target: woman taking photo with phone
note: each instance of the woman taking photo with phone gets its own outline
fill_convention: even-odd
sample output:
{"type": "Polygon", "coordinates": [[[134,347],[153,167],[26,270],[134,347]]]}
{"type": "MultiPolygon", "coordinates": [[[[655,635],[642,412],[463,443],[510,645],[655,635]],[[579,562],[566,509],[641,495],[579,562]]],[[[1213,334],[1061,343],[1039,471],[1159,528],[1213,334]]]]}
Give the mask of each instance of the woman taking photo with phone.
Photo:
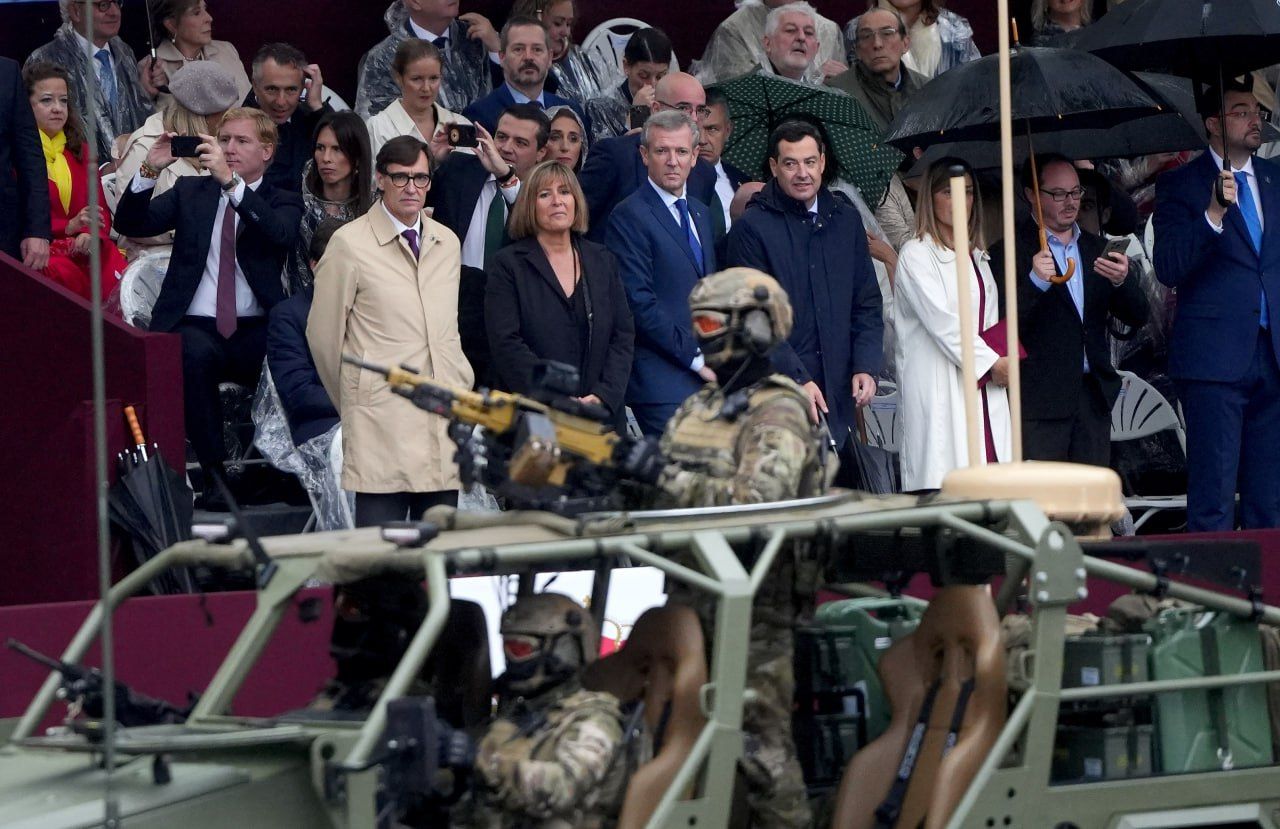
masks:
{"type": "Polygon", "coordinates": [[[1012,456],[1011,422],[1007,394],[1008,358],[1000,354],[980,336],[999,322],[997,294],[983,235],[981,202],[971,169],[953,157],[935,162],[922,179],[916,214],[916,234],[900,249],[894,282],[896,350],[903,434],[899,445],[903,491],[938,490],[947,471],[971,464],[967,455],[966,420],[961,373],[961,331],[949,178],[952,165],[964,167],[970,246],[969,293],[974,322],[975,373],[979,380],[980,443],[986,463],[1007,462],[1012,456]]]}
{"type": "Polygon", "coordinates": [[[69,76],[63,67],[42,62],[29,65],[22,74],[38,129],[48,172],[52,237],[49,260],[43,274],[87,300],[91,295],[90,251],[95,244],[100,250],[102,297],[106,297],[115,286],[127,263],[119,250],[110,239],[110,218],[100,186],[98,196],[98,235],[90,235],[91,214],[88,204],[89,183],[87,149],[79,117],[70,107],[69,76]]]}
{"type": "Polygon", "coordinates": [[[437,165],[452,149],[448,143],[445,126],[449,124],[471,124],[470,120],[439,105],[437,100],[442,78],[442,58],[438,47],[424,40],[409,38],[399,43],[392,61],[392,76],[401,91],[401,97],[370,118],[367,123],[371,150],[374,158],[388,140],[399,135],[409,135],[427,144],[437,165]]]}
{"type": "Polygon", "coordinates": [[[582,403],[598,406],[615,429],[623,427],[624,397],[632,362],[634,325],[613,254],[602,246],[582,238],[587,228],[586,200],[570,168],[550,160],[534,167],[513,207],[508,228],[513,242],[496,253],[489,267],[484,311],[498,389],[525,394],[531,391],[535,366],[549,360],[567,364],[578,371],[579,381],[575,397],[582,403]]]}

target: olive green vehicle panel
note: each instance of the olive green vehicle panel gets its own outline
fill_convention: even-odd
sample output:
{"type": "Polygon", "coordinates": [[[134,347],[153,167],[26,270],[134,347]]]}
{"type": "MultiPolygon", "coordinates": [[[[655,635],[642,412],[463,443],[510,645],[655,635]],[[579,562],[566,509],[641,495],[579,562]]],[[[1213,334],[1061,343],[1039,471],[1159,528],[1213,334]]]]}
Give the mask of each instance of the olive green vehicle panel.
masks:
{"type": "MultiPolygon", "coordinates": [[[[1280,672],[1175,679],[1099,687],[1061,688],[1066,607],[1087,595],[1087,578],[1106,578],[1144,590],[1155,588],[1154,575],[1085,555],[1064,525],[1049,522],[1032,502],[965,502],[839,495],[779,505],[568,519],[539,514],[484,516],[437,513],[444,530],[423,547],[397,547],[375,529],[263,539],[262,546],[279,567],[272,582],[259,592],[257,607],[184,726],[127,730],[122,736],[113,789],[129,826],[331,826],[361,829],[376,826],[379,768],[387,702],[405,694],[439,637],[449,607],[449,576],[648,565],[718,598],[716,634],[703,705],[708,722],[649,822],[649,827],[727,827],[739,754],[751,598],[775,556],[788,553],[795,539],[819,539],[833,556],[852,561],[886,539],[912,541],[941,560],[965,542],[1009,573],[996,601],[1007,608],[1016,583],[1028,583],[1033,614],[1029,687],[948,825],[954,829],[1003,826],[1105,829],[1217,825],[1240,819],[1279,829],[1280,773],[1275,766],[1065,786],[1049,786],[1059,702],[1106,696],[1279,681],[1280,672]],[[302,585],[315,576],[341,583],[385,571],[426,577],[429,613],[366,721],[338,723],[292,719],[254,720],[227,715],[237,692],[302,585]],[[151,751],[169,755],[174,781],[158,786],[151,779],[151,751]],[[755,551],[749,572],[735,549],[755,551]],[[671,561],[676,553],[693,555],[693,567],[671,561]]],[[[103,785],[84,746],[34,736],[59,684],[51,675],[17,726],[11,744],[0,751],[0,826],[38,825],[44,829],[101,824],[103,785]]],[[[127,577],[108,594],[107,606],[115,608],[165,567],[214,562],[245,569],[254,563],[243,540],[222,544],[194,541],[174,546],[127,577]]],[[[1248,601],[1174,582],[1168,594],[1244,617],[1254,610],[1248,601]]],[[[97,636],[104,608],[98,606],[69,645],[62,659],[78,663],[97,636]]],[[[1280,610],[1264,607],[1263,621],[1280,623],[1280,610]]]]}

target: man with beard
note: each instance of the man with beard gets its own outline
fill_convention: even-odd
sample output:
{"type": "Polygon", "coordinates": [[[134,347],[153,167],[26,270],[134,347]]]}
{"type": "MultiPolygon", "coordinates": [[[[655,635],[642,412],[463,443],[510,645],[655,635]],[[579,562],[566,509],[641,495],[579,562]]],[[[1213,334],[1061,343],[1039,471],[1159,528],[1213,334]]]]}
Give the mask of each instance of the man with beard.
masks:
{"type": "Polygon", "coordinates": [[[533,17],[513,16],[502,28],[500,39],[500,59],[505,81],[489,95],[472,103],[463,110],[463,116],[492,132],[496,131],[499,116],[511,105],[519,103],[532,103],[544,110],[557,106],[569,105],[585,123],[585,135],[590,136],[590,124],[579,104],[549,92],[544,88],[551,65],[551,41],[549,33],[542,22],[533,17]]]}
{"type": "Polygon", "coordinates": [[[1169,375],[1175,380],[1187,422],[1188,531],[1229,530],[1235,526],[1235,493],[1239,491],[1242,528],[1280,527],[1280,369],[1277,365],[1280,343],[1280,247],[1265,241],[1267,232],[1280,228],[1280,167],[1254,155],[1261,143],[1261,110],[1249,86],[1231,83],[1221,97],[1213,89],[1203,99],[1211,104],[1203,115],[1211,146],[1199,159],[1157,180],[1154,258],[1158,280],[1177,291],[1177,313],[1170,341],[1169,375]],[[1229,160],[1231,170],[1223,170],[1223,158],[1229,160]]]}
{"type": "MultiPolygon", "coordinates": [[[[1033,222],[1022,223],[1016,236],[1019,328],[1028,356],[1023,362],[1022,418],[1024,455],[1027,459],[1073,462],[1109,466],[1111,411],[1122,383],[1113,366],[1106,334],[1112,316],[1129,325],[1142,325],[1148,317],[1148,305],[1136,278],[1129,278],[1128,258],[1121,252],[1103,256],[1104,240],[1082,229],[1076,220],[1084,191],[1074,164],[1064,156],[1046,155],[1037,159],[1040,181],[1040,203],[1049,247],[1041,251],[1038,231],[1033,222]],[[1061,283],[1050,281],[1071,271],[1071,278],[1061,283]]],[[[1023,177],[1026,199],[1033,201],[1030,167],[1024,166],[1023,177]]],[[[1003,263],[1003,242],[991,248],[992,260],[1003,263]]]]}
{"type": "Polygon", "coordinates": [[[434,207],[433,218],[454,232],[462,244],[462,265],[482,269],[490,257],[509,241],[506,232],[507,218],[521,188],[521,180],[545,157],[550,125],[548,118],[535,104],[510,105],[499,119],[493,137],[477,124],[478,144],[474,153],[453,151],[435,173],[435,186],[428,202],[434,207]]]}
{"type": "Polygon", "coordinates": [[[766,60],[760,65],[760,71],[780,76],[799,83],[820,83],[822,79],[821,73],[813,71],[813,64],[818,52],[817,13],[809,3],[800,0],[777,7],[770,11],[766,19],[762,43],[766,60]]]}
{"type": "MultiPolygon", "coordinates": [[[[680,508],[754,504],[812,496],[824,492],[830,477],[820,450],[823,443],[809,417],[810,402],[805,390],[774,367],[769,353],[792,333],[792,309],[785,292],[771,276],[751,268],[731,268],[699,281],[688,297],[692,326],[707,364],[717,378],[681,404],[658,444],[639,442],[623,462],[623,473],[652,487],[652,500],[657,507],[680,508]]],[[[746,685],[755,694],[743,710],[744,751],[741,764],[749,783],[747,796],[754,827],[809,827],[810,809],[791,731],[794,686],[793,659],[794,626],[810,616],[819,573],[806,544],[796,544],[778,555],[754,597],[746,685]]],[[[694,607],[712,642],[715,605],[706,595],[675,583],[668,583],[670,600],[694,607]]]]}

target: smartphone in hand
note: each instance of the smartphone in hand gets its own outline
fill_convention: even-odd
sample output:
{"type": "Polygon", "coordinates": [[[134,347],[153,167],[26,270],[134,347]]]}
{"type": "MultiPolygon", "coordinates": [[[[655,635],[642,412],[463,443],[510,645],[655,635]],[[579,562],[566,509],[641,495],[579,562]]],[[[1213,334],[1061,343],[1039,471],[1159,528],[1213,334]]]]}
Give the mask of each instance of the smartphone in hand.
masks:
{"type": "Polygon", "coordinates": [[[1128,237],[1119,237],[1121,238],[1108,239],[1101,255],[1108,259],[1112,258],[1112,254],[1123,254],[1127,251],[1130,241],[1128,237]]]}
{"type": "Polygon", "coordinates": [[[199,156],[198,148],[203,140],[197,136],[174,136],[171,140],[171,153],[176,158],[195,158],[199,156]]]}
{"type": "Polygon", "coordinates": [[[449,124],[446,129],[446,138],[449,145],[453,147],[469,147],[473,148],[478,146],[477,134],[475,126],[468,124],[449,124]]]}

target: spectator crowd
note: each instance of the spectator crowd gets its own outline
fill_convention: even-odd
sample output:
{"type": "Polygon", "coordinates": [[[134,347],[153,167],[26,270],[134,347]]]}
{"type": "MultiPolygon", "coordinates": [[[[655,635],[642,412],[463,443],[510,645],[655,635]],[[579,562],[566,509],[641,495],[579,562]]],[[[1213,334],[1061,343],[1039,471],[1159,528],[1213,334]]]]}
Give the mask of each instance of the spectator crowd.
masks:
{"type": "MultiPolygon", "coordinates": [[[[931,79],[979,56],[968,21],[932,0],[870,0],[867,11],[841,26],[802,0],[745,0],[716,27],[699,59],[679,72],[669,37],[654,27],[633,32],[615,64],[573,42],[578,0],[515,0],[502,27],[450,0],[394,0],[385,13],[389,34],[363,56],[351,107],[326,86],[322,65],[287,43],[239,46],[216,39],[206,0],[160,0],[152,5],[154,30],[166,38],[143,58],[120,38],[121,2],[60,3],[63,25],[24,64],[0,58],[0,166],[9,178],[0,207],[0,248],[73,293],[90,296],[89,250],[98,249],[104,297],[144,263],[164,273],[147,327],[181,336],[188,439],[205,474],[218,475],[226,459],[219,383],[257,385],[265,364],[298,444],[342,426],[344,487],[356,493],[356,523],[378,523],[456,499],[459,479],[443,420],[430,428],[378,378],[340,360],[347,353],[377,364],[407,364],[444,383],[529,392],[538,363],[553,359],[578,370],[576,396],[617,428],[658,435],[681,402],[714,378],[693,337],[687,299],[697,280],[729,266],[753,266],[775,277],[791,298],[795,327],[772,355],[774,366],[802,387],[835,448],[848,457],[876,393],[896,392],[903,490],[934,491],[950,469],[967,464],[955,257],[969,256],[985,461],[1010,460],[1009,360],[997,332],[1004,314],[1003,247],[1014,245],[1024,360],[1022,411],[1026,458],[1111,463],[1110,425],[1125,359],[1142,359],[1186,413],[1191,529],[1230,528],[1239,491],[1245,526],[1280,525],[1280,486],[1275,482],[1280,386],[1269,301],[1280,289],[1265,238],[1273,195],[1270,163],[1257,155],[1271,90],[1261,78],[1226,85],[1226,110],[1203,112],[1209,151],[1125,162],[1057,156],[1038,158],[1039,195],[1023,172],[1016,238],[1001,240],[989,216],[999,188],[960,159],[905,160],[881,194],[868,201],[838,165],[827,124],[803,116],[772,123],[759,169],[740,169],[725,157],[739,123],[722,83],[752,73],[850,98],[880,135],[931,79]],[[1167,331],[1167,292],[1109,239],[1136,232],[1138,216],[1155,212],[1154,274],[1177,293],[1178,321],[1167,331]],[[955,251],[948,172],[958,162],[965,168],[971,250],[955,251]],[[87,204],[91,157],[106,165],[96,225],[87,204]],[[1208,202],[1224,157],[1239,172],[1221,177],[1238,211],[1208,202]],[[1177,167],[1156,184],[1154,203],[1143,191],[1154,171],[1177,167]],[[1142,332],[1145,352],[1116,338],[1124,330],[1142,332]],[[1036,198],[1044,225],[1029,223],[1036,198]]],[[[1092,18],[1083,0],[1035,0],[1033,42],[1061,45],[1092,18]]]]}

